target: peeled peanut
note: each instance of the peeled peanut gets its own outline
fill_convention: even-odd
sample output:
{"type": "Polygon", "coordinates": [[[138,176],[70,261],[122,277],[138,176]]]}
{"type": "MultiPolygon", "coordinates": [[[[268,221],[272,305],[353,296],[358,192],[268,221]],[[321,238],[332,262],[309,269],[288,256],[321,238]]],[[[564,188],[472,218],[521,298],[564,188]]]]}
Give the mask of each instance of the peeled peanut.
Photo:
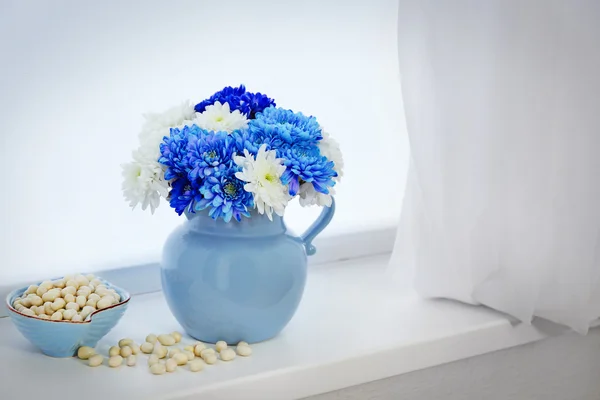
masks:
{"type": "Polygon", "coordinates": [[[92,299],[88,299],[86,303],[86,306],[90,306],[96,308],[97,304],[97,301],[92,299]]]}
{"type": "Polygon", "coordinates": [[[240,346],[239,344],[236,349],[238,355],[245,357],[247,357],[251,355],[252,354],[252,350],[249,346],[245,345],[240,346]]]}
{"type": "Polygon", "coordinates": [[[230,348],[226,348],[222,350],[221,349],[220,356],[221,360],[225,361],[229,361],[233,360],[236,356],[235,352],[230,348]]]}
{"type": "Polygon", "coordinates": [[[136,365],[137,359],[135,355],[131,355],[127,357],[126,362],[127,366],[134,366],[136,365]]]}
{"type": "Polygon", "coordinates": [[[159,363],[159,357],[155,354],[151,354],[148,359],[147,364],[148,362],[148,366],[151,366],[157,363],[159,363]]]}
{"type": "Polygon", "coordinates": [[[111,346],[109,350],[109,356],[111,357],[115,356],[120,355],[120,351],[121,349],[117,346],[111,346]]]}
{"type": "Polygon", "coordinates": [[[204,369],[205,364],[203,360],[198,359],[198,360],[191,361],[189,364],[189,367],[190,371],[194,372],[198,372],[204,369]]]}
{"type": "Polygon", "coordinates": [[[83,321],[83,317],[79,314],[76,314],[76,315],[72,317],[71,321],[74,322],[81,322],[83,321]]]}
{"type": "Polygon", "coordinates": [[[96,311],[96,308],[91,306],[84,306],[80,313],[83,319],[86,319],[89,315],[95,311],[96,311]]]}
{"type": "Polygon", "coordinates": [[[175,360],[179,366],[187,364],[188,360],[188,358],[185,354],[181,353],[176,353],[171,359],[175,360]]]}
{"type": "Polygon", "coordinates": [[[171,346],[175,344],[176,342],[175,338],[173,336],[166,334],[162,334],[158,336],[158,341],[164,346],[171,346]]]}
{"type": "Polygon", "coordinates": [[[20,302],[21,305],[27,308],[32,306],[30,298],[23,298],[20,302]]]}
{"type": "Polygon", "coordinates": [[[87,300],[85,296],[81,296],[81,295],[76,297],[76,304],[78,304],[80,308],[83,308],[85,305],[86,307],[87,300]]]}
{"type": "Polygon", "coordinates": [[[65,307],[68,311],[69,310],[71,309],[76,311],[76,312],[80,310],[80,305],[74,302],[69,302],[71,303],[67,303],[65,307]]]}
{"type": "Polygon", "coordinates": [[[198,343],[194,348],[194,354],[197,356],[201,356],[201,352],[206,349],[206,346],[202,343],[198,343]]]}
{"type": "Polygon", "coordinates": [[[66,286],[61,290],[61,294],[64,298],[67,294],[75,295],[77,291],[77,290],[75,287],[71,286],[66,286]]]}
{"type": "MultiPolygon", "coordinates": [[[[37,316],[39,316],[43,314],[45,314],[45,310],[44,306],[38,306],[37,308],[36,306],[34,311],[37,316]]],[[[33,307],[32,308],[33,310],[33,307]]]]}
{"type": "Polygon", "coordinates": [[[115,368],[121,366],[123,362],[123,357],[122,357],[119,355],[114,355],[116,356],[111,356],[109,359],[108,364],[111,368],[115,368]]]}
{"type": "Polygon", "coordinates": [[[96,302],[101,299],[101,298],[102,297],[95,293],[93,293],[88,296],[87,297],[88,301],[90,300],[94,300],[96,302]]]}
{"type": "Polygon", "coordinates": [[[189,361],[193,360],[195,357],[194,353],[186,350],[185,349],[182,353],[187,356],[188,360],[189,361]]]}
{"type": "Polygon", "coordinates": [[[133,340],[128,338],[124,338],[124,339],[119,340],[118,345],[119,347],[130,346],[132,343],[133,345],[133,340]]]}
{"type": "Polygon", "coordinates": [[[66,294],[63,298],[67,303],[75,302],[76,301],[76,297],[74,295],[70,294],[66,294]]]}
{"type": "Polygon", "coordinates": [[[240,341],[237,345],[238,346],[249,346],[249,344],[248,343],[244,341],[240,341]]]}
{"type": "Polygon", "coordinates": [[[77,355],[79,359],[86,360],[90,358],[92,356],[96,354],[94,349],[90,347],[86,346],[83,346],[78,349],[77,355]]]}
{"type": "Polygon", "coordinates": [[[194,352],[194,346],[190,345],[186,346],[184,346],[183,350],[187,351],[194,352]]]}
{"type": "Polygon", "coordinates": [[[54,288],[58,288],[61,289],[65,287],[65,281],[62,279],[58,279],[60,280],[53,281],[52,284],[54,288]]]}
{"type": "Polygon", "coordinates": [[[139,354],[140,352],[140,346],[134,343],[133,343],[129,346],[132,350],[132,354],[135,355],[139,354]]]}
{"type": "Polygon", "coordinates": [[[182,337],[181,333],[175,331],[171,333],[171,335],[175,340],[176,343],[179,343],[181,341],[182,337]]]}
{"type": "Polygon", "coordinates": [[[56,298],[51,304],[51,306],[52,310],[57,311],[66,307],[66,302],[64,299],[60,298],[56,298]]]}
{"type": "Polygon", "coordinates": [[[38,318],[46,320],[48,320],[51,318],[48,315],[44,314],[40,314],[38,317],[38,318]]]}
{"type": "Polygon", "coordinates": [[[63,312],[63,319],[66,320],[71,320],[76,314],[77,316],[77,311],[73,309],[68,309],[63,312]]]}
{"type": "Polygon", "coordinates": [[[90,284],[92,284],[96,286],[97,287],[99,285],[103,284],[101,280],[97,278],[93,278],[90,282],[90,284]]]}
{"type": "Polygon", "coordinates": [[[161,375],[165,373],[166,372],[166,368],[165,364],[159,363],[153,364],[150,368],[151,373],[155,375],[161,375]]]}
{"type": "Polygon", "coordinates": [[[133,353],[130,347],[129,346],[125,346],[120,349],[120,355],[124,358],[126,358],[133,354],[133,353]]]}
{"type": "Polygon", "coordinates": [[[98,354],[91,356],[88,361],[88,365],[91,367],[95,367],[99,366],[103,363],[104,357],[101,355],[98,354]]]}
{"type": "Polygon", "coordinates": [[[75,287],[73,288],[78,289],[80,285],[79,284],[79,283],[74,280],[69,280],[67,281],[66,282],[66,286],[69,287],[75,287]]]}
{"type": "Polygon", "coordinates": [[[226,342],[224,341],[217,341],[217,344],[216,342],[215,347],[216,351],[220,353],[222,350],[227,348],[228,346],[226,342]]]}
{"type": "Polygon", "coordinates": [[[161,359],[165,358],[167,356],[168,352],[167,348],[162,346],[160,343],[157,343],[154,347],[153,354],[155,354],[161,359]]]}
{"type": "Polygon", "coordinates": [[[140,350],[145,354],[150,354],[153,352],[154,346],[152,343],[146,342],[140,346],[140,350]]]}
{"type": "Polygon", "coordinates": [[[36,293],[38,288],[40,288],[36,285],[30,285],[26,291],[25,290],[24,295],[33,294],[35,294],[36,293]]]}
{"type": "Polygon", "coordinates": [[[203,359],[206,364],[212,365],[216,363],[217,362],[217,358],[216,353],[207,353],[203,359]]]}
{"type": "Polygon", "coordinates": [[[61,296],[61,292],[60,289],[52,289],[43,294],[42,299],[44,302],[49,301],[53,302],[53,301],[61,296]]]}
{"type": "Polygon", "coordinates": [[[54,312],[50,318],[52,320],[58,321],[63,320],[63,315],[60,311],[56,311],[55,314],[54,312]]]}
{"type": "Polygon", "coordinates": [[[102,297],[96,304],[96,308],[99,309],[103,309],[112,306],[114,301],[114,298],[110,296],[104,296],[106,297],[102,297]]]}
{"type": "Polygon", "coordinates": [[[178,364],[177,363],[174,359],[171,358],[167,360],[165,364],[166,370],[166,372],[174,372],[177,368],[178,364]]]}
{"type": "Polygon", "coordinates": [[[149,334],[146,338],[146,342],[154,344],[157,340],[157,336],[153,334],[149,334]]]}
{"type": "Polygon", "coordinates": [[[36,290],[36,294],[41,297],[44,294],[49,290],[45,287],[41,286],[36,290]]]}
{"type": "Polygon", "coordinates": [[[32,316],[32,317],[36,316],[35,312],[28,308],[24,308],[24,309],[20,311],[23,314],[28,316],[32,316]]]}
{"type": "Polygon", "coordinates": [[[55,288],[53,282],[49,281],[44,281],[38,286],[46,288],[48,290],[55,288]]]}
{"type": "Polygon", "coordinates": [[[50,315],[51,315],[55,312],[54,311],[52,308],[52,302],[45,302],[44,305],[45,314],[50,315]]]}
{"type": "Polygon", "coordinates": [[[90,282],[96,278],[94,274],[88,274],[84,276],[90,281],[90,282]]]}
{"type": "Polygon", "coordinates": [[[215,354],[215,350],[211,348],[206,348],[200,352],[200,357],[204,359],[206,355],[211,354],[215,354]]]}
{"type": "Polygon", "coordinates": [[[176,354],[181,352],[181,350],[177,348],[174,348],[170,350],[168,354],[168,357],[171,358],[176,354]]]}
{"type": "Polygon", "coordinates": [[[89,284],[89,280],[84,276],[82,275],[78,275],[75,277],[75,281],[81,286],[86,286],[89,284]]]}
{"type": "Polygon", "coordinates": [[[38,295],[33,295],[30,299],[31,304],[34,306],[39,306],[44,304],[44,302],[41,297],[37,296],[38,295]]]}

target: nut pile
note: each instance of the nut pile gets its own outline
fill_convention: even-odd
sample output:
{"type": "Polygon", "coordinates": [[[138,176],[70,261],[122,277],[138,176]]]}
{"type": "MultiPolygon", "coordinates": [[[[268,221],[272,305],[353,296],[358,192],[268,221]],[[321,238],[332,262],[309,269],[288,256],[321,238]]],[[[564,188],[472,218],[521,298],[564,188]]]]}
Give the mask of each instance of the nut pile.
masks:
{"type": "Polygon", "coordinates": [[[53,281],[44,281],[39,286],[31,285],[21,296],[16,298],[12,305],[18,312],[29,316],[47,320],[79,322],[85,321],[93,312],[118,304],[121,300],[120,296],[114,289],[110,289],[98,278],[91,274],[85,275],[79,274],[75,275],[68,275],[61,279],[53,281]]]}
{"type": "MultiPolygon", "coordinates": [[[[157,335],[149,334],[142,345],[137,345],[132,339],[126,338],[120,340],[117,345],[109,348],[107,365],[112,368],[120,367],[125,362],[127,366],[135,366],[137,362],[137,356],[143,354],[148,355],[147,365],[151,373],[157,375],[175,372],[178,368],[187,366],[188,370],[194,372],[202,371],[207,364],[212,365],[217,363],[218,358],[226,362],[235,359],[236,354],[247,358],[253,353],[247,342],[240,342],[236,347],[236,352],[223,341],[218,341],[213,348],[207,347],[204,343],[198,342],[180,348],[174,346],[182,341],[182,336],[178,331],[173,333],[157,335]]],[[[104,357],[90,347],[80,347],[77,354],[79,359],[87,360],[90,367],[96,367],[103,364],[104,357]]]]}

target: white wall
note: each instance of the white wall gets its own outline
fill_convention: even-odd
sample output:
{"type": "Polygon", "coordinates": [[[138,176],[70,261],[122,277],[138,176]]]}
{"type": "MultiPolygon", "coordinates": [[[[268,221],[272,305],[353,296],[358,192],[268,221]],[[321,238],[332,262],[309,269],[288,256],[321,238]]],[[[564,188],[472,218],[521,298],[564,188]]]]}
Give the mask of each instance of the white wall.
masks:
{"type": "MultiPolygon", "coordinates": [[[[0,8],[0,108],[1,165],[5,183],[0,208],[2,261],[0,280],[5,284],[31,278],[42,278],[68,271],[105,269],[158,260],[164,239],[181,220],[164,202],[155,215],[130,210],[121,195],[120,163],[129,161],[145,111],[161,111],[186,99],[198,102],[224,86],[245,83],[250,90],[263,92],[275,98],[278,105],[313,115],[340,141],[346,158],[345,178],[338,190],[338,215],[326,235],[396,223],[403,190],[408,152],[401,109],[396,44],[397,5],[395,0],[325,1],[81,1],[2,1],[0,8]]],[[[300,231],[319,211],[300,210],[299,206],[288,211],[288,222],[300,231]]]]}

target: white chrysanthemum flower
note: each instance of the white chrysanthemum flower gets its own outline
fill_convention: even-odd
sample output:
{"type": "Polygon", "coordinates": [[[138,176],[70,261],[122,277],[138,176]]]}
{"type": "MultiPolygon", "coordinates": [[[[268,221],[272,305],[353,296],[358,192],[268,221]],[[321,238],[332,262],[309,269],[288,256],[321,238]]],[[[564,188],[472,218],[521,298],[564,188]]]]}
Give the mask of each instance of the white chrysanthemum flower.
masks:
{"type": "Polygon", "coordinates": [[[159,146],[164,136],[169,136],[171,127],[181,127],[185,125],[191,124],[191,120],[195,117],[196,114],[193,106],[188,101],[171,108],[162,113],[150,113],[144,114],[145,121],[139,136],[141,147],[156,148],[157,156],[159,151],[159,146]]]}
{"type": "Polygon", "coordinates": [[[316,191],[311,183],[304,183],[300,185],[298,194],[299,196],[299,202],[302,207],[306,207],[316,205],[321,206],[325,206],[330,207],[332,203],[332,195],[335,195],[335,189],[332,187],[328,188],[330,194],[324,194],[316,191]]]}
{"type": "MultiPolygon", "coordinates": [[[[317,143],[321,154],[329,160],[334,162],[334,171],[337,172],[337,177],[334,178],[338,183],[343,175],[344,160],[338,142],[329,135],[326,131],[322,130],[323,139],[317,143]]],[[[335,189],[332,187],[328,188],[330,194],[324,194],[316,191],[311,183],[307,182],[300,185],[299,192],[298,191],[300,205],[306,207],[314,205],[331,207],[332,201],[332,196],[335,195],[335,189]]]]}
{"type": "Polygon", "coordinates": [[[247,118],[237,110],[231,112],[230,107],[228,103],[221,104],[220,102],[215,102],[212,106],[207,106],[205,111],[197,115],[197,116],[193,122],[200,128],[210,131],[225,131],[229,133],[239,129],[246,128],[248,124],[247,118]]]}
{"type": "Polygon", "coordinates": [[[255,205],[260,214],[266,214],[271,221],[273,210],[278,216],[283,216],[285,208],[290,198],[287,186],[282,184],[280,177],[286,169],[282,162],[284,160],[276,158],[276,150],[266,151],[266,145],[262,144],[255,159],[245,148],[243,156],[235,156],[234,161],[237,165],[243,167],[242,171],[236,173],[236,177],[242,181],[247,182],[243,188],[248,192],[253,193],[255,205]]]}
{"type": "Polygon", "coordinates": [[[157,162],[160,155],[160,144],[165,136],[170,136],[170,128],[190,124],[195,115],[194,107],[188,101],[169,109],[162,113],[149,113],[144,115],[145,121],[139,136],[140,146],[133,154],[134,161],[122,165],[122,173],[124,180],[122,186],[124,196],[133,209],[140,203],[143,211],[150,207],[152,214],[159,205],[161,197],[168,198],[168,183],[164,178],[164,166],[157,162]]]}
{"type": "Polygon", "coordinates": [[[164,179],[164,171],[162,166],[156,161],[148,157],[148,152],[144,152],[143,148],[133,153],[134,161],[126,164],[122,164],[122,173],[124,180],[122,186],[124,197],[129,202],[131,207],[134,208],[140,203],[142,210],[146,210],[150,206],[152,214],[160,203],[161,196],[166,198],[168,194],[168,184],[164,179]]]}
{"type": "Polygon", "coordinates": [[[344,163],[342,154],[340,148],[339,143],[329,135],[326,131],[322,130],[323,139],[318,142],[318,146],[321,154],[329,160],[334,162],[334,170],[338,176],[333,179],[339,183],[343,175],[343,171],[344,163]]]}

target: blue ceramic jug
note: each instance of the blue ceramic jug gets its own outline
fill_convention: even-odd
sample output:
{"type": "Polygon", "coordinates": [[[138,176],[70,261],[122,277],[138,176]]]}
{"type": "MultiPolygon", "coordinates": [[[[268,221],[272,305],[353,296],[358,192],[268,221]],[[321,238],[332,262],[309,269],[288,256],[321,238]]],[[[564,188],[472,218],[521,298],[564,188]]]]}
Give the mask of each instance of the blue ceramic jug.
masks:
{"type": "Polygon", "coordinates": [[[221,339],[232,345],[242,340],[253,343],[270,339],[279,333],[293,317],[303,294],[307,272],[307,255],[312,255],[316,251],[311,242],[330,222],[335,211],[335,202],[329,207],[324,207],[319,217],[303,236],[297,237],[290,233],[281,217],[273,214],[273,222],[265,216],[253,212],[251,218],[243,218],[241,222],[233,220],[228,223],[210,218],[205,211],[187,215],[187,220],[170,235],[164,247],[161,272],[162,286],[168,305],[177,320],[188,334],[197,340],[213,343],[221,339]]]}

